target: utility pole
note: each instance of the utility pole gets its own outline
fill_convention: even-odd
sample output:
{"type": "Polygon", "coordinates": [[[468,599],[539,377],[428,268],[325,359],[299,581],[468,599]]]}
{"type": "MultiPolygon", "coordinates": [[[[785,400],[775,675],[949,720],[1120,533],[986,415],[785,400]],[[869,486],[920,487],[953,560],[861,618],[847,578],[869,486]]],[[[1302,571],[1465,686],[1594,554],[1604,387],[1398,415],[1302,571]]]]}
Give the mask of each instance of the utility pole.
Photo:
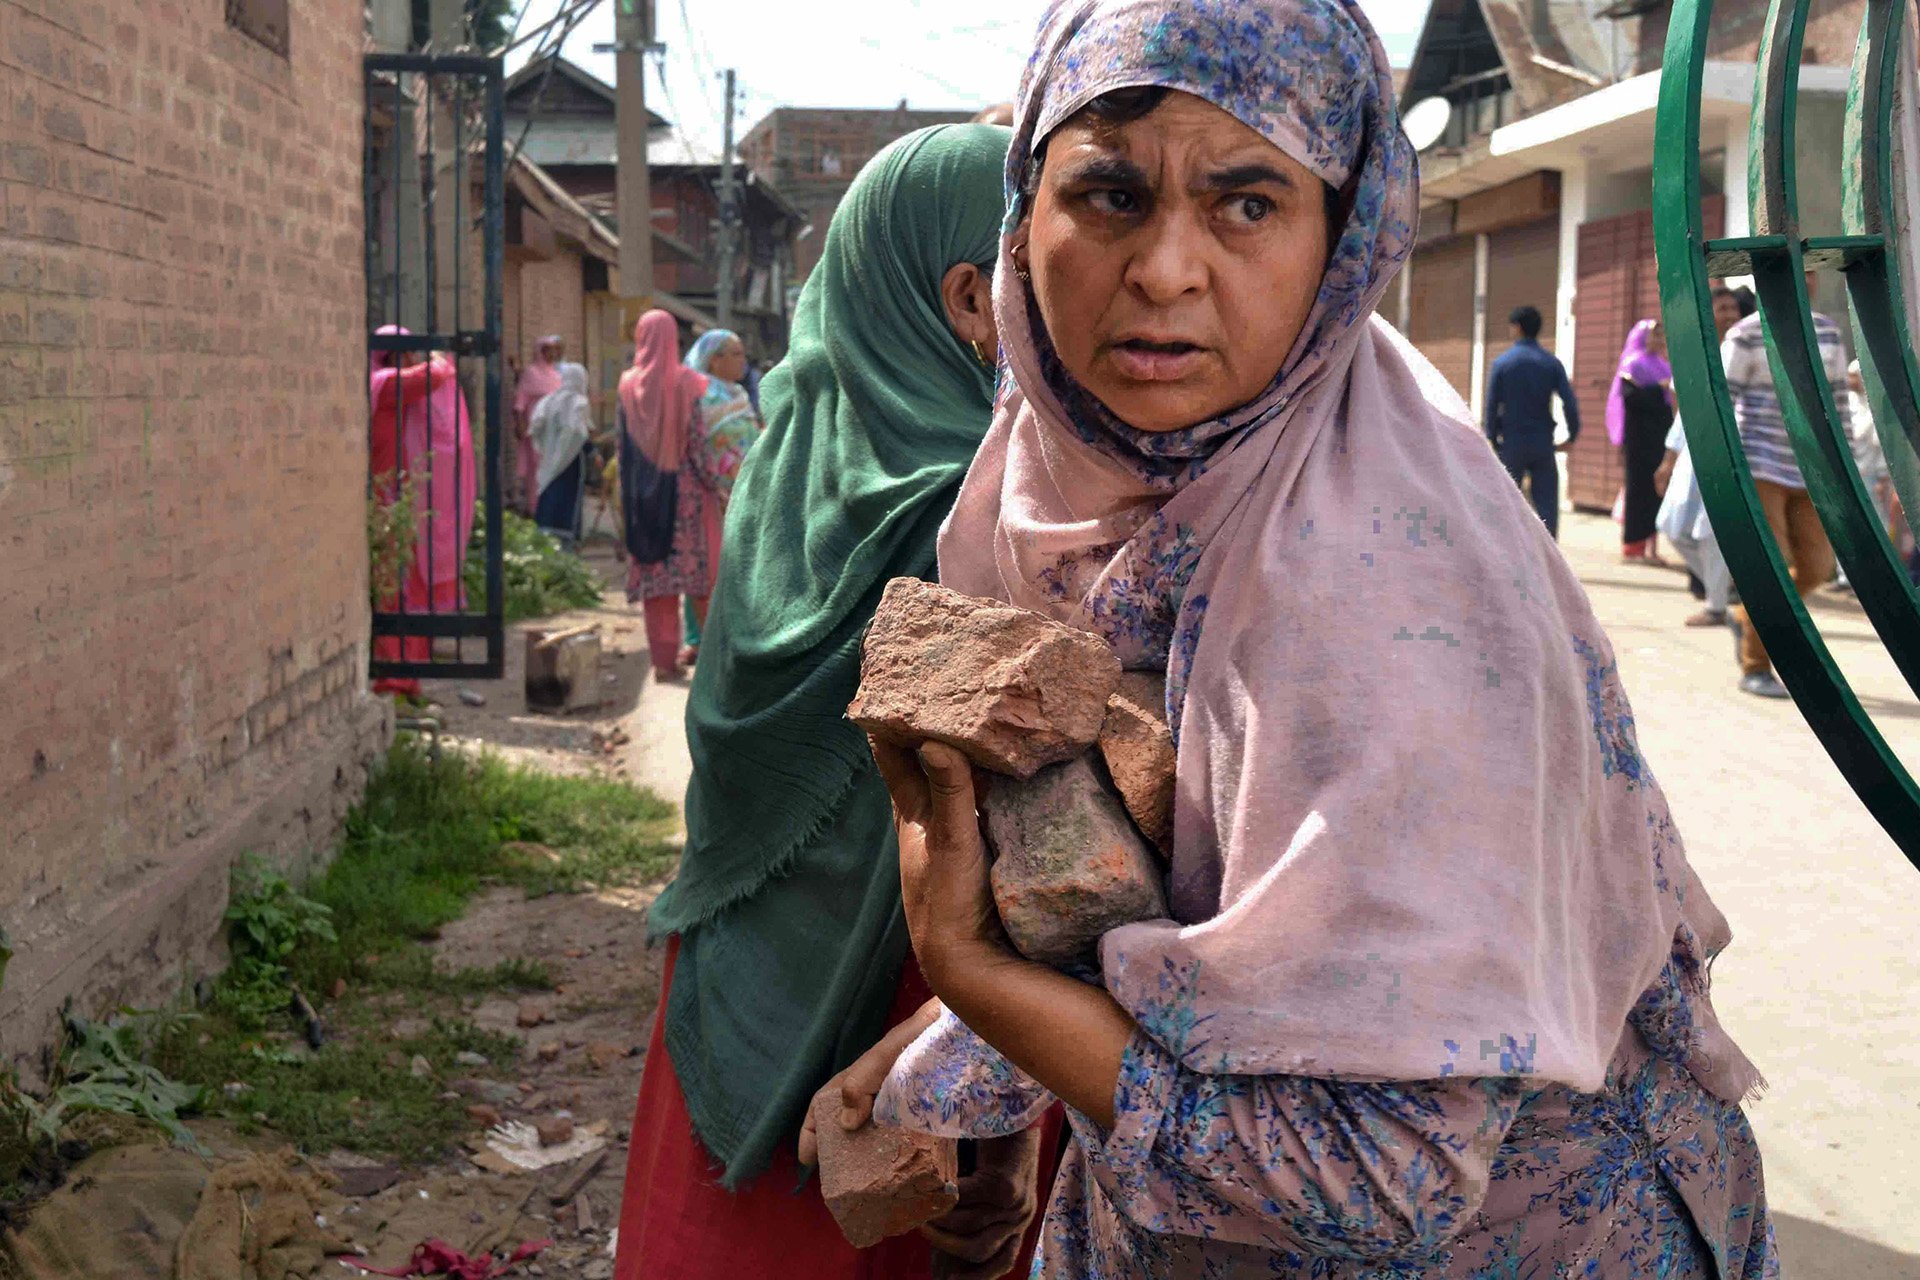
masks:
{"type": "Polygon", "coordinates": [[[648,160],[649,113],[645,101],[645,57],[653,42],[652,0],[616,0],[616,42],[610,47],[616,55],[617,216],[620,247],[618,267],[622,298],[641,306],[651,301],[654,290],[651,199],[648,160]]]}
{"type": "Polygon", "coordinates": [[[732,328],[736,272],[737,242],[741,224],[734,154],[736,71],[729,68],[725,73],[725,100],[723,135],[722,173],[719,193],[719,217],[717,258],[716,311],[721,328],[732,328]]]}

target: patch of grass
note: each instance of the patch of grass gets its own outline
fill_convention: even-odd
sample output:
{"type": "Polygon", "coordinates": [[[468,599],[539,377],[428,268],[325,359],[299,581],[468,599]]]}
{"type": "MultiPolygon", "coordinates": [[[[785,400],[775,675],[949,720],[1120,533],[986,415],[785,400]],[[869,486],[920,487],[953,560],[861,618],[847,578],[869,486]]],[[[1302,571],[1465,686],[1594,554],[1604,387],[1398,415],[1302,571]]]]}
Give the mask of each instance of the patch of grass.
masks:
{"type": "MultiPolygon", "coordinates": [[[[527,518],[507,511],[503,516],[503,577],[506,619],[510,622],[594,606],[602,601],[602,581],[583,559],[566,549],[527,518]]],[[[485,608],[485,560],[483,544],[476,539],[469,551],[463,574],[467,594],[475,609],[485,608]]]]}
{"type": "Polygon", "coordinates": [[[308,992],[329,991],[336,979],[368,976],[357,967],[368,955],[393,956],[459,917],[472,895],[488,882],[515,883],[537,893],[579,888],[589,883],[632,883],[656,877],[670,869],[677,850],[666,838],[676,825],[674,806],[624,783],[545,775],[508,766],[494,758],[447,753],[436,763],[415,745],[399,742],[348,821],[346,838],[337,860],[305,892],[330,911],[337,939],[303,949],[287,961],[295,981],[308,992]],[[522,842],[551,849],[557,860],[527,858],[522,842]]]}
{"type": "Polygon", "coordinates": [[[398,1039],[375,1033],[373,1025],[309,1054],[282,1041],[251,1038],[230,1022],[215,1016],[201,1031],[174,1033],[157,1048],[157,1060],[180,1077],[221,1082],[215,1107],[232,1115],[244,1133],[267,1125],[311,1153],[339,1148],[409,1163],[425,1162],[443,1155],[466,1126],[467,1098],[445,1098],[449,1079],[496,1074],[494,1069],[465,1066],[454,1061],[459,1052],[477,1052],[496,1065],[517,1059],[519,1042],[455,1018],[436,1018],[428,1031],[398,1039]],[[416,1055],[431,1064],[431,1073],[416,1077],[411,1066],[416,1055]],[[228,1095],[226,1083],[246,1085],[228,1095]]]}
{"type": "Polygon", "coordinates": [[[476,995],[499,991],[537,992],[553,990],[557,982],[545,962],[525,957],[511,957],[490,966],[470,966],[449,972],[434,967],[431,953],[423,946],[411,945],[394,955],[382,955],[377,964],[358,966],[364,983],[374,988],[443,995],[476,995]]]}
{"type": "Polygon", "coordinates": [[[541,775],[488,758],[449,753],[434,762],[416,744],[398,743],[349,819],[342,849],[327,870],[298,892],[272,877],[249,871],[228,919],[240,980],[261,988],[248,1003],[224,996],[229,976],[203,1019],[171,1028],[154,1048],[153,1063],[174,1078],[203,1088],[207,1105],[248,1125],[268,1124],[309,1152],[340,1148],[407,1162],[428,1161],[446,1150],[467,1127],[466,1100],[443,1097],[450,1079],[498,1072],[455,1063],[455,1055],[471,1051],[504,1069],[518,1058],[518,1040],[481,1029],[457,1014],[463,1000],[498,990],[550,990],[555,980],[544,964],[520,957],[451,972],[437,970],[424,941],[462,914],[471,897],[487,884],[510,883],[538,892],[654,878],[669,869],[676,850],[665,838],[677,824],[673,806],[624,784],[541,775]],[[317,1004],[346,978],[346,994],[321,1006],[331,1037],[315,1052],[299,1042],[284,1009],[295,985],[317,1004]],[[434,1015],[426,1031],[395,1038],[396,1000],[406,1008],[434,1015]],[[415,1056],[432,1067],[424,1077],[412,1073],[415,1056]],[[261,962],[245,970],[237,961],[249,956],[261,962]],[[264,991],[268,969],[277,991],[264,991]]]}

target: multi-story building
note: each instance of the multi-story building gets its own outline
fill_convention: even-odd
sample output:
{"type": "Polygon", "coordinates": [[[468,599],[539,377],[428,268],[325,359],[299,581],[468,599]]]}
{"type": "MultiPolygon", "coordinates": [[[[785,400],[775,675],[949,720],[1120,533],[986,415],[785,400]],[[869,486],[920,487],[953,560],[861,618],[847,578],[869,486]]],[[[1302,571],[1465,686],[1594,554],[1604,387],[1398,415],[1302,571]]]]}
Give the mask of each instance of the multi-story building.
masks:
{"type": "MultiPolygon", "coordinates": [[[[564,57],[532,61],[510,78],[506,96],[507,138],[571,196],[611,227],[615,221],[618,159],[615,90],[564,57]]],[[[719,276],[719,191],[722,178],[721,157],[706,152],[663,117],[651,113],[648,158],[653,216],[656,289],[700,314],[692,328],[712,328],[719,276]]],[[[738,165],[742,222],[735,260],[733,323],[757,359],[776,360],[785,353],[788,314],[785,284],[791,276],[795,237],[805,222],[803,213],[751,166],[738,165]]]]}
{"type": "Polygon", "coordinates": [[[903,101],[894,109],[778,108],[759,121],[738,144],[741,156],[756,173],[766,175],[804,214],[805,224],[795,247],[793,283],[803,282],[821,256],[828,226],[852,180],[871,157],[890,142],[915,129],[943,123],[965,122],[973,117],[973,110],[913,110],[903,101]]]}
{"type": "MultiPolygon", "coordinates": [[[[1382,308],[1480,413],[1487,367],[1507,344],[1507,315],[1517,304],[1537,305],[1546,321],[1541,340],[1567,361],[1586,426],[1568,457],[1568,495],[1576,506],[1605,510],[1620,490],[1621,463],[1600,422],[1626,333],[1638,319],[1659,313],[1651,215],[1655,112],[1670,5],[1667,0],[1622,0],[1564,4],[1540,0],[1434,0],[1402,90],[1403,109],[1439,99],[1446,122],[1421,154],[1422,222],[1412,263],[1382,308]]],[[[1709,236],[1747,233],[1748,125],[1765,0],[1717,0],[1701,109],[1704,215],[1709,236]]],[[[1838,231],[1845,93],[1865,0],[1812,0],[1799,105],[1798,161],[1802,220],[1810,227],[1838,231]]],[[[1836,319],[1845,315],[1845,292],[1836,280],[1823,280],[1816,304],[1836,319]]]]}

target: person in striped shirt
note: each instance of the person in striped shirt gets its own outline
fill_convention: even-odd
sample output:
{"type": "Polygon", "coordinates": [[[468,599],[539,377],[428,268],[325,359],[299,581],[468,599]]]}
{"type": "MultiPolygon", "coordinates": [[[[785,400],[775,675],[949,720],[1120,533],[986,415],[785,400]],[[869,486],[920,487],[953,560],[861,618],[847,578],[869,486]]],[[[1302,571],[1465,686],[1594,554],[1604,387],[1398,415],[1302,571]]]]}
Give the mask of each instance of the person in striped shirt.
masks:
{"type": "MultiPolygon", "coordinates": [[[[1727,383],[1753,483],[1774,538],[1790,568],[1795,585],[1803,598],[1832,578],[1836,559],[1793,455],[1758,313],[1740,320],[1728,333],[1721,349],[1727,383]]],[[[1775,675],[1765,649],[1742,606],[1734,610],[1734,627],[1739,637],[1740,689],[1769,699],[1790,697],[1775,675]]],[[[1840,327],[1830,318],[1815,311],[1812,317],[1827,380],[1836,402],[1834,408],[1840,422],[1848,421],[1851,403],[1847,377],[1848,356],[1840,327]]],[[[1815,279],[1810,272],[1806,282],[1811,295],[1815,279]]]]}

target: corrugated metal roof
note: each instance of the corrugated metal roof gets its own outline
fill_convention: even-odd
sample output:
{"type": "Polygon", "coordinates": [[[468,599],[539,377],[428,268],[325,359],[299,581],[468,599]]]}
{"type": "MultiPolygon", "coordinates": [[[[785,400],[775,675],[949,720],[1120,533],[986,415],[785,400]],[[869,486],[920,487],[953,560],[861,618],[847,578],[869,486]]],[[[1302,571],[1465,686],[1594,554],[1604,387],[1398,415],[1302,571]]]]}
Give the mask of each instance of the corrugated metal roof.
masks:
{"type": "MultiPolygon", "coordinates": [[[[618,163],[618,133],[614,121],[572,117],[536,118],[527,132],[523,153],[536,163],[549,167],[559,165],[610,165],[618,163]]],[[[649,137],[648,158],[649,166],[700,164],[717,164],[720,159],[675,129],[654,129],[649,137]]],[[[508,118],[506,135],[511,139],[518,137],[526,119],[508,118]]]]}

